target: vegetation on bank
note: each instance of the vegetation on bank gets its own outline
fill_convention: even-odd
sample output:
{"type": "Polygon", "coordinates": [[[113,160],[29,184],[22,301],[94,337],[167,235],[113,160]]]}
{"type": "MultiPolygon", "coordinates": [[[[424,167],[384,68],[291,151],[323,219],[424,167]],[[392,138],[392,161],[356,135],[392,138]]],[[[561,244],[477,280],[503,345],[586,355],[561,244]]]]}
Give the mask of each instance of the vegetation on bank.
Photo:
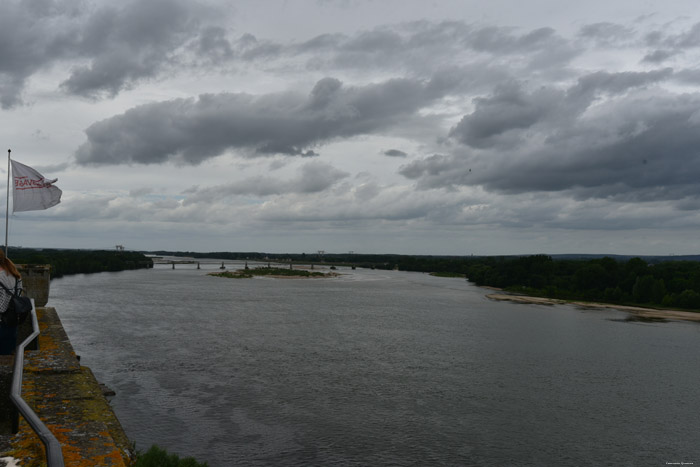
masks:
{"type": "Polygon", "coordinates": [[[479,285],[498,287],[531,295],[568,300],[596,301],[617,304],[673,308],[700,311],[700,261],[668,261],[650,264],[640,258],[632,258],[626,261],[618,261],[608,257],[586,260],[554,260],[545,254],[525,257],[511,258],[482,258],[465,265],[465,272],[469,280],[479,285]]]}
{"type": "Polygon", "coordinates": [[[69,250],[14,248],[10,248],[8,257],[16,264],[51,264],[51,278],[56,278],[65,275],[138,269],[152,267],[152,260],[139,252],[108,250],[69,250]]]}
{"type": "Polygon", "coordinates": [[[471,256],[432,256],[341,254],[278,254],[243,252],[185,253],[161,252],[162,254],[198,257],[214,257],[224,259],[291,262],[311,264],[331,264],[380,269],[425,272],[441,276],[464,277],[478,285],[496,287],[531,295],[568,300],[596,301],[615,304],[671,308],[700,311],[700,263],[697,256],[681,257],[608,257],[590,256],[554,258],[548,255],[475,257],[471,256]]]}
{"type": "Polygon", "coordinates": [[[209,275],[217,277],[233,278],[237,279],[244,278],[251,278],[255,276],[273,276],[296,277],[328,277],[331,275],[318,272],[305,270],[277,268],[262,267],[258,268],[237,270],[233,272],[227,271],[215,273],[209,273],[209,275]]]}
{"type": "Polygon", "coordinates": [[[464,278],[466,274],[454,272],[431,272],[430,275],[438,277],[460,278],[464,278]]]}
{"type": "Polygon", "coordinates": [[[208,463],[198,463],[193,457],[186,457],[181,460],[177,454],[170,454],[165,450],[154,444],[146,453],[138,453],[136,461],[133,465],[133,467],[208,467],[208,463]]]}

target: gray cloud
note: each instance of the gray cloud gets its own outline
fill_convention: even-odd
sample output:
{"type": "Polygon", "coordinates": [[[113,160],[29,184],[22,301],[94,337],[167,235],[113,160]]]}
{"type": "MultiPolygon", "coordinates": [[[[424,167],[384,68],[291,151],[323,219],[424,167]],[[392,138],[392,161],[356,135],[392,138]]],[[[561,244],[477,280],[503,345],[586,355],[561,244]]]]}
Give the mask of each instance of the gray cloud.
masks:
{"type": "Polygon", "coordinates": [[[290,180],[283,180],[273,177],[252,177],[236,183],[226,185],[203,188],[192,188],[187,191],[186,204],[198,202],[220,200],[223,196],[248,195],[263,197],[290,193],[305,194],[318,193],[328,189],[340,180],[349,176],[346,172],[341,171],[328,164],[320,162],[309,162],[300,168],[298,177],[290,180]]]}
{"type": "Polygon", "coordinates": [[[683,33],[675,38],[676,42],[680,47],[685,48],[691,48],[700,47],[700,23],[696,23],[691,29],[683,33]]]}
{"type": "MultiPolygon", "coordinates": [[[[214,17],[211,7],[180,0],[133,1],[123,4],[95,4],[81,0],[43,1],[9,1],[3,3],[3,13],[0,17],[0,103],[4,109],[20,104],[27,78],[55,64],[62,62],[74,64],[69,76],[59,85],[67,93],[91,97],[113,96],[141,80],[155,77],[169,65],[180,58],[180,50],[190,39],[198,37],[201,21],[214,17]]],[[[214,30],[204,29],[200,42],[210,53],[222,50],[214,30]]]]}
{"type": "Polygon", "coordinates": [[[227,18],[225,2],[196,3],[179,0],[117,3],[98,0],[11,0],[0,18],[0,105],[6,109],[26,101],[33,104],[17,113],[32,134],[29,150],[36,151],[45,175],[60,175],[65,202],[46,214],[71,222],[75,217],[109,225],[114,219],[142,224],[207,222],[228,242],[232,233],[291,230],[332,232],[336,245],[338,232],[385,231],[393,249],[397,232],[425,232],[416,250],[426,247],[425,237],[450,231],[456,239],[448,249],[462,248],[465,228],[489,238],[518,229],[511,239],[541,228],[556,232],[589,229],[672,228],[699,223],[698,206],[700,95],[694,92],[700,76],[693,61],[698,52],[698,25],[683,26],[683,19],[667,23],[648,34],[650,18],[627,24],[593,22],[564,37],[579,22],[553,27],[510,28],[462,21],[414,21],[362,29],[369,21],[333,29],[332,21],[301,26],[292,32],[282,25],[266,37],[270,19],[247,16],[270,11],[261,6],[227,18]],[[82,123],[86,137],[75,153],[75,164],[56,164],[56,156],[78,147],[72,120],[53,126],[58,109],[82,122],[98,114],[102,121],[82,123]],[[145,164],[162,164],[155,179],[145,164]],[[144,178],[132,177],[134,169],[120,165],[137,165],[144,178]],[[398,161],[403,164],[397,174],[385,172],[398,161]],[[75,96],[114,101],[87,103],[75,96]],[[172,194],[189,183],[200,186],[172,194]],[[77,179],[81,190],[69,187],[77,179]]]}
{"type": "Polygon", "coordinates": [[[313,156],[318,154],[309,148],[339,137],[351,137],[387,129],[413,114],[432,99],[425,91],[425,84],[411,79],[396,79],[360,87],[347,87],[335,78],[325,78],[316,83],[309,96],[287,93],[256,96],[245,94],[200,95],[198,99],[180,99],[137,107],[122,114],[94,124],[86,130],[88,141],[77,150],[76,159],[79,164],[113,164],[136,163],[145,164],[160,163],[170,160],[193,165],[233,149],[250,150],[252,155],[279,154],[313,156]]]}
{"type": "Polygon", "coordinates": [[[549,89],[541,89],[529,94],[517,83],[511,83],[497,87],[491,97],[474,99],[475,109],[473,113],[464,117],[450,132],[450,136],[467,145],[478,148],[483,148],[493,146],[499,143],[511,146],[519,141],[516,133],[520,130],[525,130],[544,119],[556,109],[557,104],[563,100],[563,95],[560,91],[549,89]]]}
{"type": "Polygon", "coordinates": [[[234,54],[232,45],[227,38],[226,30],[223,27],[212,26],[204,28],[198,38],[190,45],[196,56],[203,56],[208,58],[208,65],[214,65],[218,63],[232,59],[234,54]]]}
{"type": "Polygon", "coordinates": [[[697,130],[700,119],[700,94],[686,95],[651,95],[641,90],[587,109],[572,119],[549,122],[546,137],[531,135],[518,147],[487,147],[480,151],[456,150],[452,155],[432,156],[408,164],[401,169],[401,175],[417,181],[423,188],[438,188],[464,185],[481,186],[488,190],[514,194],[536,191],[564,192],[577,199],[601,198],[625,202],[681,199],[700,196],[700,187],[695,181],[700,173],[700,159],[697,149],[700,145],[700,134],[697,130]]]}
{"type": "MultiPolygon", "coordinates": [[[[579,95],[592,96],[593,93],[604,93],[617,94],[625,92],[631,89],[657,83],[672,77],[673,69],[667,68],[646,72],[620,72],[612,73],[604,71],[600,71],[588,74],[579,78],[577,85],[569,90],[569,94],[574,96],[579,95]]],[[[590,101],[585,102],[587,105],[590,101]]]]}
{"type": "Polygon", "coordinates": [[[3,11],[0,17],[0,103],[3,108],[9,108],[21,103],[21,95],[27,79],[47,64],[52,62],[54,54],[66,54],[60,44],[64,43],[72,27],[71,12],[67,2],[65,11],[57,4],[52,7],[38,2],[17,2],[11,1],[3,3],[3,11]],[[68,31],[63,31],[64,25],[68,31]],[[42,34],[36,33],[42,30],[42,34]]]}
{"type": "MultiPolygon", "coordinates": [[[[548,67],[565,63],[581,52],[572,42],[559,36],[550,27],[521,32],[508,28],[474,25],[456,21],[434,23],[423,21],[381,27],[351,35],[325,34],[300,42],[281,43],[257,38],[248,32],[236,40],[230,40],[230,31],[220,25],[226,16],[225,8],[182,0],[131,1],[124,4],[94,4],[77,0],[64,0],[60,2],[11,2],[0,19],[0,103],[5,109],[19,104],[26,80],[39,71],[58,63],[71,64],[69,75],[59,85],[66,93],[92,98],[114,97],[125,89],[131,89],[143,80],[156,79],[163,75],[205,65],[225,70],[255,63],[268,67],[324,68],[396,70],[409,70],[417,76],[432,76],[436,70],[449,69],[460,63],[460,68],[504,70],[503,65],[515,65],[506,57],[517,56],[522,69],[538,68],[538,74],[548,67]],[[301,59],[294,63],[288,60],[295,57],[301,59]]],[[[489,83],[489,73],[481,71],[479,79],[489,83]]],[[[466,72],[461,82],[475,81],[466,72]]]]}
{"type": "Polygon", "coordinates": [[[642,61],[650,63],[657,64],[661,63],[673,57],[679,53],[678,51],[673,51],[667,50],[657,49],[651,52],[650,52],[643,57],[642,61]]]}
{"type": "Polygon", "coordinates": [[[390,149],[383,152],[384,155],[392,157],[398,157],[403,158],[407,157],[407,153],[404,152],[400,150],[394,149],[390,149]]]}
{"type": "MultiPolygon", "coordinates": [[[[192,37],[197,35],[199,26],[197,20],[203,17],[203,7],[184,0],[155,0],[146,2],[131,2],[120,8],[110,6],[99,10],[89,18],[76,39],[75,49],[83,56],[90,58],[90,65],[75,67],[70,77],[61,84],[62,88],[72,94],[93,97],[104,95],[113,96],[139,80],[154,77],[173,59],[176,51],[192,37]]],[[[221,54],[221,38],[216,29],[205,29],[199,45],[221,54]]]]}
{"type": "Polygon", "coordinates": [[[530,138],[533,131],[550,138],[561,126],[564,122],[574,120],[602,95],[618,95],[633,89],[660,82],[672,76],[672,68],[646,72],[624,72],[620,73],[596,72],[580,77],[575,85],[565,91],[554,88],[542,87],[529,93],[519,82],[511,82],[495,87],[491,96],[474,98],[475,110],[471,114],[464,116],[458,124],[448,134],[463,144],[476,148],[500,147],[511,148],[522,142],[522,138],[530,138]]]}
{"type": "Polygon", "coordinates": [[[674,79],[682,83],[696,84],[700,84],[700,69],[683,69],[685,70],[680,70],[674,74],[674,79]]]}
{"type": "Polygon", "coordinates": [[[304,41],[281,43],[258,38],[248,32],[235,40],[227,39],[219,30],[214,44],[199,48],[198,52],[204,57],[211,52],[212,57],[234,64],[239,60],[249,64],[258,62],[268,67],[277,60],[284,67],[295,66],[288,60],[293,57],[299,59],[306,69],[316,70],[332,68],[341,69],[409,71],[421,76],[431,76],[436,69],[454,67],[456,62],[464,65],[477,63],[493,68],[510,57],[517,57],[517,61],[506,62],[512,67],[516,62],[521,69],[539,68],[539,72],[548,67],[560,65],[569,61],[581,52],[575,43],[558,35],[553,28],[540,28],[523,32],[510,28],[468,24],[460,21],[443,21],[436,24],[425,20],[378,27],[353,34],[322,34],[304,41]]]}
{"type": "Polygon", "coordinates": [[[599,45],[606,46],[612,45],[617,46],[630,40],[635,37],[634,31],[630,28],[626,26],[609,22],[601,22],[585,25],[579,30],[579,36],[590,39],[595,40],[599,45]]]}
{"type": "Polygon", "coordinates": [[[653,50],[643,57],[642,61],[649,63],[660,63],[685,52],[700,47],[700,23],[696,23],[688,29],[679,33],[674,33],[664,30],[658,30],[646,33],[644,37],[645,44],[653,50]]]}
{"type": "Polygon", "coordinates": [[[152,193],[153,193],[153,189],[149,187],[141,187],[139,188],[131,189],[129,192],[129,196],[134,197],[140,197],[148,195],[152,193]]]}

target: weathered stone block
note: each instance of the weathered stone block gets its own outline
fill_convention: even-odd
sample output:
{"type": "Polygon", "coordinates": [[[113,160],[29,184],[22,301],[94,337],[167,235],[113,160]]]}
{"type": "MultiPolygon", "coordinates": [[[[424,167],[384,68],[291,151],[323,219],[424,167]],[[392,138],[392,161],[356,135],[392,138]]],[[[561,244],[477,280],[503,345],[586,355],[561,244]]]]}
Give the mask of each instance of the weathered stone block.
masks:
{"type": "Polygon", "coordinates": [[[50,284],[50,265],[18,264],[17,267],[22,276],[22,279],[25,295],[34,299],[36,307],[43,307],[48,303],[50,284]]]}

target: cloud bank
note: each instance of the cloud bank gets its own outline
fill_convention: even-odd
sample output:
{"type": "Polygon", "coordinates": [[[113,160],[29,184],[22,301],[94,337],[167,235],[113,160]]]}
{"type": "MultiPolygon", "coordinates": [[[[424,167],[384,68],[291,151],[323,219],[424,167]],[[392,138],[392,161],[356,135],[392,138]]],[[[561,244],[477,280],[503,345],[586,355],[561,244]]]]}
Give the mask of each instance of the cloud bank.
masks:
{"type": "MultiPolygon", "coordinates": [[[[606,5],[594,2],[588,10],[602,12],[596,21],[563,21],[521,10],[528,26],[473,20],[475,13],[457,6],[436,18],[424,3],[408,1],[399,21],[374,21],[371,26],[326,20],[346,11],[331,1],[296,7],[308,13],[303,26],[285,31],[284,4],[266,11],[265,20],[248,16],[262,9],[256,4],[177,0],[133,1],[38,0],[7,2],[0,17],[0,112],[7,136],[26,134],[24,146],[40,156],[35,165],[59,173],[65,202],[47,215],[56,221],[124,222],[148,232],[193,232],[195,223],[213,224],[219,239],[238,235],[255,244],[255,231],[297,233],[292,245],[299,249],[310,238],[345,238],[340,250],[360,238],[373,248],[398,246],[406,238],[405,252],[428,252],[433,245],[462,254],[469,239],[477,239],[484,252],[497,252],[496,237],[523,252],[551,248],[622,252],[627,244],[641,249],[645,243],[666,255],[677,243],[700,248],[698,241],[687,242],[700,223],[700,67],[700,22],[651,10],[619,19],[603,13],[606,5]],[[67,150],[59,159],[54,142],[67,150]],[[315,13],[327,22],[311,23],[315,13]],[[630,240],[643,231],[645,240],[630,240]],[[599,240],[602,231],[613,240],[599,240]]],[[[372,2],[351,2],[354,7],[380,11],[372,2]]]]}

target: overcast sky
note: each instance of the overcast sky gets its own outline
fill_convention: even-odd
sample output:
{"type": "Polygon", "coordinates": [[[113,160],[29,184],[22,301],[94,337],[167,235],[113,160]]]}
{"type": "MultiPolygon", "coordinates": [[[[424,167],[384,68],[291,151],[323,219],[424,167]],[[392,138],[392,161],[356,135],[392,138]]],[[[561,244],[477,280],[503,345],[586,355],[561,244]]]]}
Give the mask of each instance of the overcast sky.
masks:
{"type": "Polygon", "coordinates": [[[0,7],[0,141],[16,160],[37,169],[63,190],[62,204],[44,211],[21,212],[10,216],[10,246],[113,249],[117,243],[134,250],[307,252],[482,255],[547,253],[700,254],[700,4],[695,0],[630,0],[571,2],[556,0],[335,0],[150,1],[5,0],[0,7]]]}

